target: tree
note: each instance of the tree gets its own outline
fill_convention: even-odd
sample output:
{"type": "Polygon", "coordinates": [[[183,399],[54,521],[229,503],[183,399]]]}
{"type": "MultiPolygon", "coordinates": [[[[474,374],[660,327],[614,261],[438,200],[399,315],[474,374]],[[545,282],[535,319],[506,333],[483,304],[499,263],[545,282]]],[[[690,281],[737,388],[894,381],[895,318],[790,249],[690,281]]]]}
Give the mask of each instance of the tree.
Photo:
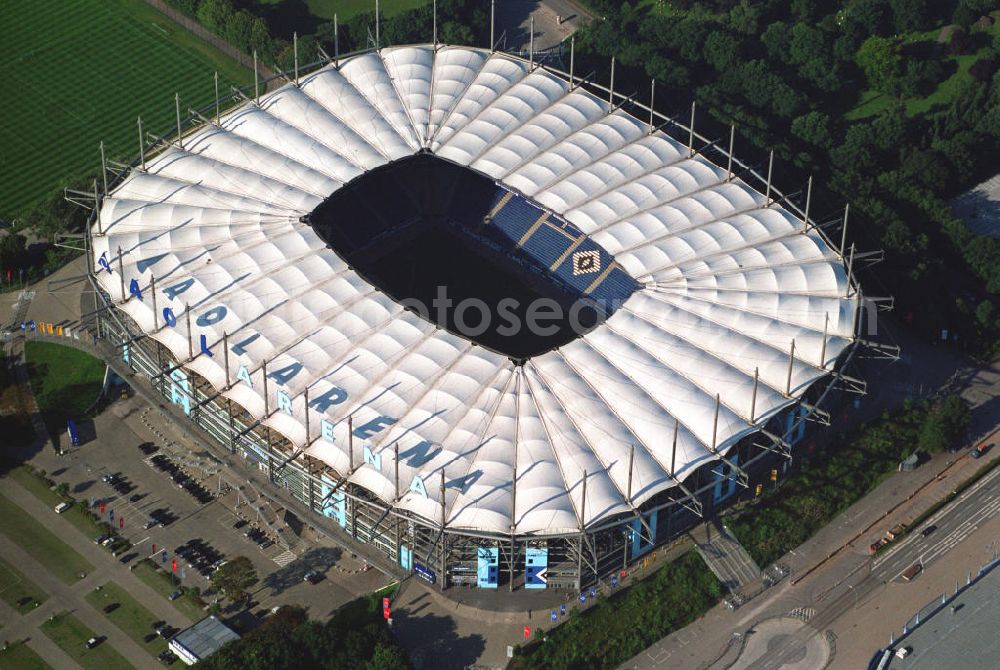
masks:
{"type": "Polygon", "coordinates": [[[812,111],[794,119],[791,125],[791,129],[793,134],[808,143],[820,148],[829,148],[832,144],[832,137],[830,131],[830,118],[826,113],[819,111],[812,111]]]}
{"type": "Polygon", "coordinates": [[[928,24],[932,18],[928,11],[926,0],[891,0],[890,4],[892,9],[894,26],[897,33],[902,33],[916,30],[928,24]]]}
{"type": "Polygon", "coordinates": [[[245,590],[259,581],[255,568],[249,558],[243,556],[239,556],[223,564],[212,574],[211,579],[212,585],[219,589],[228,597],[238,600],[245,595],[245,590]]]}
{"type": "Polygon", "coordinates": [[[968,405],[959,395],[950,395],[934,406],[926,416],[921,426],[918,443],[919,448],[929,453],[937,452],[955,444],[962,439],[971,419],[971,415],[968,405]]]}
{"type": "Polygon", "coordinates": [[[23,268],[27,260],[26,238],[22,234],[8,231],[0,237],[0,272],[6,275],[7,271],[11,270],[16,272],[19,268],[23,268]]]}
{"type": "Polygon", "coordinates": [[[856,55],[856,61],[872,87],[884,93],[893,93],[893,87],[900,75],[902,66],[898,46],[894,40],[877,36],[872,36],[865,40],[856,55]]]}
{"type": "Polygon", "coordinates": [[[714,31],[709,34],[704,46],[704,54],[705,60],[720,72],[724,71],[736,65],[739,61],[739,42],[735,37],[723,31],[714,31]]]}

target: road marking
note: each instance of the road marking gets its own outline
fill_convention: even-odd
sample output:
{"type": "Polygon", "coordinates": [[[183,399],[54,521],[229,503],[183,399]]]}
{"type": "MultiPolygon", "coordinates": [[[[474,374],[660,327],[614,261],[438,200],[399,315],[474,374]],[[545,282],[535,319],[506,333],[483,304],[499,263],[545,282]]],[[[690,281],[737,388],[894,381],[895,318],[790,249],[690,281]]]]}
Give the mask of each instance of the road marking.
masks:
{"type": "Polygon", "coordinates": [[[145,542],[150,539],[150,535],[146,537],[133,543],[133,546],[137,546],[145,542]]]}
{"type": "Polygon", "coordinates": [[[278,566],[283,568],[292,562],[297,558],[296,554],[289,550],[287,550],[271,558],[278,566]]]}

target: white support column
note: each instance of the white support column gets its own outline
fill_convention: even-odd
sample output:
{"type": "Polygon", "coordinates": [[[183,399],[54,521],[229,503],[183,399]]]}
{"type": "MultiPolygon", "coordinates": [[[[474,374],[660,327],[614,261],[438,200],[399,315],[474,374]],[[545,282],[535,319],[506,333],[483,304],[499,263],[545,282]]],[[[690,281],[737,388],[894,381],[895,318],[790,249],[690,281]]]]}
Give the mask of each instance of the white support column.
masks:
{"type": "MultiPolygon", "coordinates": [[[[186,322],[189,350],[189,361],[194,359],[193,348],[193,333],[191,323],[191,315],[190,304],[186,302],[185,307],[186,322]]],[[[266,394],[266,381],[265,383],[265,396],[266,394]]]]}
{"type": "Polygon", "coordinates": [[[103,185],[103,194],[107,196],[108,190],[106,156],[104,143],[102,139],[99,146],[101,158],[102,175],[103,185]]]}
{"type": "Polygon", "coordinates": [[[375,44],[376,50],[380,49],[380,21],[379,0],[375,0],[375,44]]]}
{"type": "Polygon", "coordinates": [[[809,229],[809,216],[811,201],[812,182],[813,182],[812,176],[810,175],[807,182],[807,188],[806,201],[804,213],[804,226],[802,232],[804,235],[809,229]]]}
{"type": "Polygon", "coordinates": [[[490,41],[489,48],[492,53],[495,49],[495,0],[491,0],[490,13],[490,41]]]}
{"type": "Polygon", "coordinates": [[[575,51],[575,34],[571,36],[570,51],[570,59],[569,78],[571,86],[572,87],[574,83],[575,51]]]}
{"type": "Polygon", "coordinates": [[[146,167],[144,149],[144,144],[143,129],[141,117],[140,115],[137,120],[139,139],[139,145],[140,165],[142,170],[145,171],[146,167]]]}
{"type": "Polygon", "coordinates": [[[649,133],[652,133],[654,129],[654,112],[655,90],[655,79],[651,79],[651,88],[649,108],[649,133]]]}
{"type": "Polygon", "coordinates": [[[258,58],[256,48],[253,52],[253,59],[254,81],[254,103],[259,106],[259,85],[258,62],[258,58]]]}
{"type": "Polygon", "coordinates": [[[632,497],[632,490],[633,472],[635,449],[635,444],[630,445],[627,491],[627,496],[626,500],[627,504],[631,505],[632,497]]]}
{"type": "Polygon", "coordinates": [[[787,375],[786,388],[785,396],[790,396],[790,392],[792,377],[794,363],[795,345],[795,340],[794,337],[791,341],[789,359],[789,363],[787,375]]]}
{"type": "Polygon", "coordinates": [[[689,138],[688,149],[689,157],[694,155],[693,145],[694,137],[694,131],[696,108],[696,102],[692,102],[691,111],[690,125],[689,130],[689,138]]]}
{"type": "Polygon", "coordinates": [[[759,382],[759,367],[755,367],[754,380],[754,384],[752,392],[751,401],[750,414],[749,416],[751,425],[752,423],[753,425],[755,417],[756,401],[759,382]]]}
{"type": "Polygon", "coordinates": [[[219,78],[217,70],[214,74],[215,104],[216,118],[216,124],[221,126],[221,112],[220,107],[219,84],[219,78]]]}
{"type": "Polygon", "coordinates": [[[819,366],[822,370],[825,366],[825,361],[828,335],[829,317],[829,312],[826,312],[824,326],[823,337],[820,356],[819,366]]]}
{"type": "Polygon", "coordinates": [[[334,52],[335,50],[334,62],[335,68],[339,66],[339,33],[338,16],[335,12],[334,19],[334,52]]]}
{"type": "Polygon", "coordinates": [[[96,178],[94,181],[94,190],[95,212],[94,219],[97,225],[98,231],[98,235],[103,235],[101,219],[100,216],[101,212],[100,210],[101,198],[98,192],[97,183],[96,178]]]}
{"type": "Polygon", "coordinates": [[[533,16],[529,16],[529,71],[534,68],[533,51],[534,53],[534,20],[533,16]]]}
{"type": "MultiPolygon", "coordinates": [[[[117,255],[118,257],[118,266],[120,278],[121,298],[121,302],[125,303],[127,299],[125,289],[125,279],[123,269],[123,254],[121,246],[119,246],[117,255]]],[[[96,190],[96,183],[95,185],[95,192],[96,190]]]]}
{"type": "Polygon", "coordinates": [[[224,331],[223,338],[224,361],[225,373],[225,384],[227,389],[230,388],[229,348],[228,345],[228,332],[224,331]]]}
{"type": "Polygon", "coordinates": [[[839,251],[842,257],[845,251],[846,245],[846,240],[848,224],[849,212],[849,202],[845,206],[844,219],[842,229],[841,243],[839,251]]]}
{"type": "MultiPolygon", "coordinates": [[[[159,330],[158,321],[158,317],[157,302],[155,284],[155,275],[151,275],[150,288],[150,292],[152,300],[152,306],[154,321],[154,327],[153,331],[154,333],[159,330]]],[[[227,362],[228,360],[228,351],[227,353],[227,362]]]]}
{"type": "Polygon", "coordinates": [[[616,57],[612,56],[610,70],[610,78],[609,97],[608,101],[609,105],[613,105],[614,92],[615,78],[615,58],[616,57]]]}
{"type": "Polygon", "coordinates": [[[727,171],[727,182],[733,180],[733,169],[732,171],[735,134],[735,123],[731,127],[728,156],[727,171]]]}
{"type": "Polygon", "coordinates": [[[675,424],[672,445],[672,454],[671,461],[670,476],[676,479],[675,472],[676,474],[676,456],[679,428],[679,419],[675,418],[675,424]]]}
{"type": "Polygon", "coordinates": [[[298,48],[298,43],[297,32],[293,32],[293,37],[294,73],[294,83],[297,87],[299,83],[299,71],[298,48]]]}
{"type": "Polygon", "coordinates": [[[435,51],[437,46],[438,41],[437,34],[437,0],[433,0],[432,5],[432,44],[435,51]]]}
{"type": "Polygon", "coordinates": [[[766,191],[765,203],[765,207],[769,207],[771,203],[770,195],[771,191],[771,183],[773,170],[774,156],[774,152],[772,149],[769,157],[769,163],[768,167],[766,191]]]}
{"type": "Polygon", "coordinates": [[[720,394],[716,394],[715,412],[714,415],[711,451],[715,454],[717,450],[717,429],[721,403],[720,394]]]}
{"type": "Polygon", "coordinates": [[[177,133],[178,145],[183,150],[182,130],[180,113],[179,98],[179,93],[175,93],[175,105],[177,128],[177,133]]]}

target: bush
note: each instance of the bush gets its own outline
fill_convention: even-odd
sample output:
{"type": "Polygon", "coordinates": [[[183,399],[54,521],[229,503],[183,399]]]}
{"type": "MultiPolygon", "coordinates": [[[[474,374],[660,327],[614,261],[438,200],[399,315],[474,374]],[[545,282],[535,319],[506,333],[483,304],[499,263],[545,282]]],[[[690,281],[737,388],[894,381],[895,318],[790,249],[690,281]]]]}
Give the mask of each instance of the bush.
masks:
{"type": "Polygon", "coordinates": [[[722,587],[697,553],[692,550],[662,568],[653,575],[599,602],[584,613],[574,609],[568,621],[544,636],[546,640],[534,640],[519,652],[508,666],[508,670],[574,668],[615,668],[669,633],[686,625],[700,616],[716,603],[722,595],[722,587]]]}

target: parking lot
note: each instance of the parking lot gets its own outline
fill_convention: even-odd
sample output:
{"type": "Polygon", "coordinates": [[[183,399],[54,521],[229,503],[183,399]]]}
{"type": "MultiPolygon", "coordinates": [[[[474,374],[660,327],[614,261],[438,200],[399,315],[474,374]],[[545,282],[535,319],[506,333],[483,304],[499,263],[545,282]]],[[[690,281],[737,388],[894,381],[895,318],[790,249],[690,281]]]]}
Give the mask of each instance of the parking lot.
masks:
{"type": "MultiPolygon", "coordinates": [[[[220,597],[211,587],[210,576],[224,562],[243,555],[252,561],[260,581],[250,589],[252,613],[261,616],[279,604],[303,605],[312,618],[325,618],[342,604],[389,583],[389,579],[316,533],[311,527],[261,496],[255,484],[237,481],[208,454],[183,446],[163,416],[136,398],[117,402],[95,420],[97,439],[59,456],[47,447],[29,462],[60,484],[67,484],[71,496],[88,505],[132,545],[102,536],[89,537],[73,526],[58,536],[70,546],[97,561],[98,585],[127,572],[146,557],[178,577],[184,587],[198,587],[208,604],[220,597]]],[[[168,601],[169,589],[157,596],[173,615],[165,620],[167,635],[189,624],[168,601]]],[[[111,628],[112,610],[85,620],[99,634],[111,628]]],[[[49,505],[31,513],[48,525],[55,514],[49,505]]],[[[139,586],[133,595],[139,602],[148,602],[150,593],[139,586]]],[[[237,609],[223,599],[223,616],[235,614],[237,609]]],[[[136,581],[126,577],[118,583],[127,590],[136,581]]],[[[13,549],[4,552],[5,559],[18,561],[13,549]]],[[[116,649],[132,646],[126,639],[114,643],[116,649]]],[[[5,489],[20,486],[16,481],[4,480],[5,489]]],[[[73,607],[74,596],[66,595],[67,607],[73,607]]],[[[6,633],[8,612],[1,612],[6,633]]]]}

